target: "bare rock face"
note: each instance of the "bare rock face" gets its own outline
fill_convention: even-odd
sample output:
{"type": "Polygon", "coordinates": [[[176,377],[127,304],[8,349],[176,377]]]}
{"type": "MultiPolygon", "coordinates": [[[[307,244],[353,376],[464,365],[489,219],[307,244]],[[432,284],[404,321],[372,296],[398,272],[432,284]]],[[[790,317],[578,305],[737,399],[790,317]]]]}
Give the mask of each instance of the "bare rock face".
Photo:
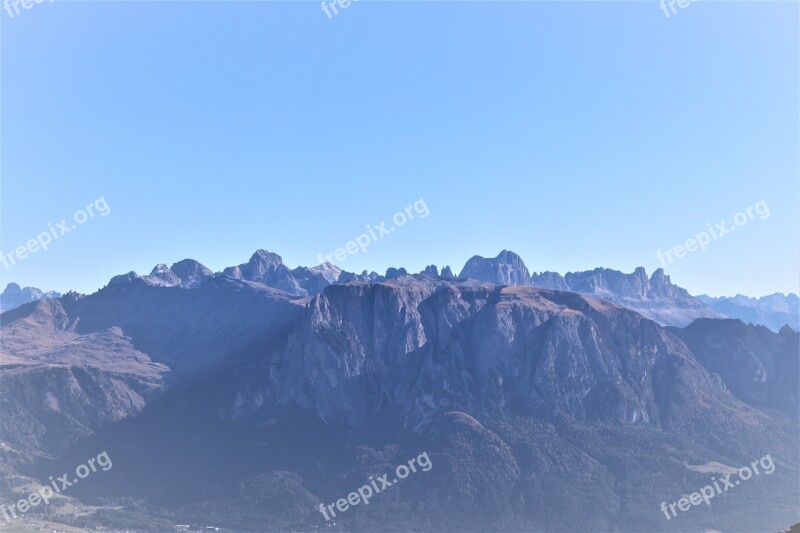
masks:
{"type": "Polygon", "coordinates": [[[436,265],[430,265],[424,268],[421,274],[437,277],[439,276],[439,274],[438,269],[436,265]]]}
{"type": "Polygon", "coordinates": [[[686,328],[671,330],[682,339],[701,363],[722,378],[730,391],[741,400],[755,406],[778,409],[796,418],[800,409],[800,341],[800,334],[786,326],[777,334],[762,326],[748,325],[739,320],[730,319],[722,320],[698,319],[686,328]]]}
{"type": "Polygon", "coordinates": [[[608,269],[597,269],[591,272],[569,273],[564,277],[570,291],[590,294],[636,310],[643,315],[664,325],[684,326],[699,318],[723,318],[720,314],[711,309],[698,299],[693,297],[684,289],[673,284],[668,276],[659,267],[648,280],[644,267],[639,267],[631,275],[608,269]]]}
{"type": "Polygon", "coordinates": [[[540,273],[532,273],[530,286],[531,285],[535,287],[546,289],[568,291],[570,288],[563,276],[554,272],[544,272],[540,273]]]}
{"type": "Polygon", "coordinates": [[[291,270],[283,264],[282,258],[278,255],[264,250],[258,250],[253,254],[248,263],[233,267],[226,268],[223,272],[224,275],[237,279],[256,282],[281,290],[290,294],[305,296],[307,292],[293,275],[291,270]]]}
{"type": "Polygon", "coordinates": [[[491,259],[475,256],[468,260],[461,272],[459,278],[469,278],[504,285],[517,285],[521,286],[530,285],[530,275],[524,262],[516,253],[504,250],[495,258],[491,259]]]}
{"type": "Polygon", "coordinates": [[[180,285],[184,288],[197,288],[204,282],[206,278],[213,276],[213,272],[209,269],[197,261],[190,259],[186,259],[173,264],[170,269],[180,280],[180,285]]]}
{"type": "Polygon", "coordinates": [[[450,283],[439,281],[424,283],[409,277],[378,284],[353,283],[330,287],[313,299],[289,337],[285,348],[275,354],[270,371],[270,383],[259,392],[277,391],[279,401],[315,410],[321,418],[359,424],[384,409],[400,412],[408,425],[415,425],[446,408],[462,408],[472,413],[501,414],[509,404],[520,404],[533,411],[560,412],[576,420],[604,420],[627,424],[649,424],[664,427],[682,427],[700,424],[710,413],[697,405],[716,405],[720,412],[729,412],[738,402],[699,364],[681,341],[656,324],[631,311],[593,298],[571,293],[519,287],[500,287],[473,282],[450,283]]]}

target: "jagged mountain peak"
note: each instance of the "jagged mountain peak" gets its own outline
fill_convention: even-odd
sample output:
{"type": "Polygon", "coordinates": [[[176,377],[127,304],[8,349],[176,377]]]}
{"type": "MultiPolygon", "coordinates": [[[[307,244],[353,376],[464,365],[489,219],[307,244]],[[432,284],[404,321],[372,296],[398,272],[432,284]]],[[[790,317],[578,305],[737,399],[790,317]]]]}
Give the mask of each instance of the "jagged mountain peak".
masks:
{"type": "Polygon", "coordinates": [[[252,255],[249,261],[250,264],[264,264],[277,266],[278,265],[282,265],[283,261],[281,256],[275,253],[263,249],[259,249],[252,255]]]}
{"type": "Polygon", "coordinates": [[[194,288],[202,284],[205,279],[214,275],[212,271],[196,260],[190,259],[185,259],[172,265],[170,270],[175,273],[180,280],[181,286],[187,288],[194,288]]]}
{"type": "Polygon", "coordinates": [[[659,281],[665,280],[666,283],[670,283],[670,276],[666,275],[663,268],[657,268],[653,273],[650,278],[651,282],[658,280],[659,281]]]}
{"type": "Polygon", "coordinates": [[[434,276],[438,277],[439,275],[438,267],[435,265],[430,265],[425,267],[419,274],[434,276]]]}
{"type": "MultiPolygon", "coordinates": [[[[530,273],[521,255],[504,248],[493,259],[474,254],[465,264],[457,279],[473,279],[499,285],[526,286],[587,294],[631,308],[664,325],[684,326],[701,317],[741,316],[743,320],[766,325],[777,332],[786,322],[796,328],[798,300],[796,295],[785,296],[779,293],[756,299],[738,295],[733,298],[692,297],[684,288],[674,284],[663,268],[658,268],[648,277],[646,269],[640,265],[628,274],[613,269],[600,267],[587,271],[569,272],[564,275],[554,272],[530,273]],[[724,307],[749,308],[743,315],[724,307]]],[[[325,263],[312,267],[288,268],[279,254],[258,248],[246,263],[224,269],[222,276],[264,285],[298,297],[309,297],[321,293],[327,286],[352,282],[379,282],[407,276],[456,279],[449,266],[439,269],[436,265],[429,265],[418,274],[411,274],[404,268],[389,267],[384,275],[365,271],[360,274],[350,273],[331,263],[325,263]]],[[[111,282],[117,284],[141,280],[151,285],[187,288],[195,288],[216,275],[196,260],[186,259],[169,268],[164,264],[157,265],[149,275],[140,277],[133,273],[115,277],[111,282]]]]}
{"type": "Polygon", "coordinates": [[[187,259],[182,260],[175,263],[170,267],[171,270],[180,276],[183,274],[194,273],[200,273],[204,275],[213,275],[213,272],[204,265],[196,260],[187,258],[187,259]]]}
{"type": "Polygon", "coordinates": [[[281,256],[263,249],[258,249],[251,257],[248,262],[237,266],[224,268],[223,275],[242,280],[261,283],[284,291],[290,294],[305,295],[305,292],[289,270],[283,263],[281,256]]]}
{"type": "Polygon", "coordinates": [[[507,249],[503,249],[496,258],[504,262],[510,263],[515,262],[523,262],[523,261],[520,255],[512,251],[507,249]]]}
{"type": "Polygon", "coordinates": [[[142,277],[147,283],[152,285],[173,286],[180,284],[180,279],[164,262],[156,265],[148,276],[142,277]]]}
{"type": "Polygon", "coordinates": [[[396,279],[408,275],[408,273],[406,269],[402,267],[399,268],[389,267],[386,272],[385,279],[388,280],[396,279]]]}
{"type": "Polygon", "coordinates": [[[486,258],[476,255],[469,259],[464,266],[459,276],[461,278],[469,278],[504,285],[530,285],[530,274],[522,258],[517,254],[508,250],[503,250],[494,258],[486,258]]]}

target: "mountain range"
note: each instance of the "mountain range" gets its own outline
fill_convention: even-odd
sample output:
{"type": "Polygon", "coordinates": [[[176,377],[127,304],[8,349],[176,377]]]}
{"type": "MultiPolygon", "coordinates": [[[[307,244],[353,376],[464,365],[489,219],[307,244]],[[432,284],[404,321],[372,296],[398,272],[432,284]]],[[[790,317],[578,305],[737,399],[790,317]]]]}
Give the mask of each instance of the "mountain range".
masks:
{"type": "Polygon", "coordinates": [[[727,317],[740,319],[745,322],[764,325],[774,331],[778,331],[785,325],[789,325],[796,330],[800,329],[800,298],[795,294],[784,295],[780,292],[758,298],[753,298],[740,295],[733,297],[721,297],[715,298],[704,295],[696,297],[701,301],[717,312],[727,317]]]}
{"type": "MultiPolygon", "coordinates": [[[[581,272],[570,272],[565,275],[552,272],[530,273],[521,257],[504,249],[495,259],[474,256],[466,262],[457,278],[478,280],[501,285],[526,286],[587,294],[631,308],[664,325],[685,326],[697,318],[738,318],[748,323],[766,326],[777,333],[786,324],[796,330],[800,329],[800,298],[794,294],[785,295],[778,293],[756,299],[743,296],[713,298],[706,295],[694,297],[684,289],[674,284],[661,268],[648,277],[642,266],[630,274],[604,268],[581,272]]],[[[365,271],[360,274],[347,272],[328,262],[314,267],[288,268],[279,255],[259,249],[246,263],[224,269],[220,275],[234,279],[259,283],[294,296],[312,296],[320,293],[325,287],[350,281],[381,282],[408,274],[405,268],[389,268],[384,275],[365,271]]],[[[112,284],[127,279],[138,278],[151,285],[169,287],[194,288],[215,273],[195,260],[187,259],[170,266],[158,264],[149,275],[139,277],[133,272],[113,279],[112,284]]],[[[31,288],[20,289],[18,285],[10,283],[0,299],[3,311],[11,310],[25,303],[43,298],[59,298],[60,294],[53,292],[43,294],[39,289],[31,288]]],[[[439,277],[439,269],[431,264],[420,273],[439,277]]],[[[455,279],[449,266],[442,268],[441,278],[455,279]]]]}
{"type": "Polygon", "coordinates": [[[77,526],[161,530],[183,524],[241,530],[306,530],[579,531],[679,531],[696,530],[779,531],[798,521],[800,334],[786,325],[778,331],[726,317],[676,285],[660,269],[648,278],[642,268],[629,275],[607,269],[565,274],[531,274],[518,255],[505,251],[495,258],[471,257],[457,277],[432,265],[417,275],[396,267],[384,273],[348,273],[330,264],[289,269],[278,255],[261,250],[246,263],[214,273],[193,259],[156,267],[146,276],[130,273],[115,277],[97,293],[35,300],[0,315],[1,495],[33,486],[106,450],[115,463],[113,469],[87,478],[60,499],[92,510],[58,517],[54,505],[37,510],[43,517],[77,526]],[[668,521],[658,507],[708,485],[710,474],[745,465],[769,453],[777,465],[773,475],[756,477],[716,500],[668,521]],[[428,452],[434,467],[410,477],[371,501],[327,522],[317,510],[419,453],[428,452]]]}
{"type": "Polygon", "coordinates": [[[555,272],[530,273],[522,259],[515,253],[505,250],[495,258],[472,257],[465,265],[459,277],[506,285],[527,286],[587,294],[637,310],[643,315],[665,325],[686,326],[695,319],[704,317],[719,318],[723,316],[689,294],[686,290],[674,285],[662,269],[657,269],[649,279],[644,268],[639,267],[631,274],[625,274],[615,270],[600,268],[591,271],[568,273],[563,276],[555,272]]]}

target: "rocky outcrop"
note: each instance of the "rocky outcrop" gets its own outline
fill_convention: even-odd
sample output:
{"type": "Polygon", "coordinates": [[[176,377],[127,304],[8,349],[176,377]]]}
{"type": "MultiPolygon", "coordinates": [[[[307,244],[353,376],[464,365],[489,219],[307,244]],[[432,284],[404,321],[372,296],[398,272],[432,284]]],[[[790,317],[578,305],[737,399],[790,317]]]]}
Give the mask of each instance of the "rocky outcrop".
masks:
{"type": "Polygon", "coordinates": [[[479,280],[502,285],[517,285],[521,286],[530,285],[530,275],[524,261],[516,254],[504,249],[496,258],[488,259],[477,255],[468,260],[461,272],[459,277],[479,280]]]}

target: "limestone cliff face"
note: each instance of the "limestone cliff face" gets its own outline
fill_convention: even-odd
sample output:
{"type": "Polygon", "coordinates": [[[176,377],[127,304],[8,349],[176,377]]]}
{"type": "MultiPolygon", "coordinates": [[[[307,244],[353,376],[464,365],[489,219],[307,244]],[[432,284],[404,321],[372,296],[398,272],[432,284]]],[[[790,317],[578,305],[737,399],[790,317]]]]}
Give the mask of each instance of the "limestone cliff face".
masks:
{"type": "Polygon", "coordinates": [[[530,285],[530,274],[522,258],[513,252],[504,249],[497,257],[488,259],[480,256],[473,256],[465,265],[461,272],[459,277],[473,279],[506,285],[530,285]]]}
{"type": "MultiPolygon", "coordinates": [[[[352,283],[330,287],[312,300],[282,349],[271,356],[269,379],[258,394],[275,394],[279,403],[290,403],[313,409],[325,420],[341,419],[357,424],[384,410],[399,412],[407,424],[415,425],[446,409],[459,408],[471,413],[500,414],[512,405],[538,412],[561,413],[577,420],[604,420],[632,424],[642,423],[668,427],[699,425],[711,413],[699,406],[715,405],[723,412],[738,403],[697,361],[682,342],[659,325],[629,310],[584,295],[524,287],[501,287],[475,282],[424,282],[408,277],[377,284],[352,283]]],[[[245,392],[239,406],[248,404],[245,392]]]]}

